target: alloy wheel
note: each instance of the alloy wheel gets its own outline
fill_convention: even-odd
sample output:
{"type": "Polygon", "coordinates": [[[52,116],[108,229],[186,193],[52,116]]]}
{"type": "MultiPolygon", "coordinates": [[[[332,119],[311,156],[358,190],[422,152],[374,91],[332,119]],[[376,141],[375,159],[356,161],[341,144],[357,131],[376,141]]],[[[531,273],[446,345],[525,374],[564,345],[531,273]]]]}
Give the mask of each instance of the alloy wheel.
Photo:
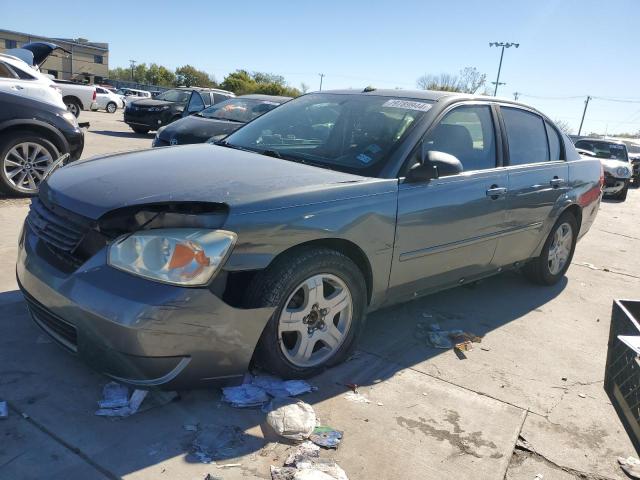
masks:
{"type": "Polygon", "coordinates": [[[562,223],[556,230],[551,244],[549,248],[548,261],[549,272],[553,275],[560,273],[566,264],[570,256],[573,243],[573,232],[569,223],[562,223]]]}
{"type": "Polygon", "coordinates": [[[107,109],[108,113],[115,113],[117,107],[115,103],[112,102],[107,105],[107,109]]]}
{"type": "Polygon", "coordinates": [[[71,102],[66,104],[67,110],[77,117],[79,116],[79,108],[77,104],[73,102],[71,102]]]}
{"type": "Polygon", "coordinates": [[[345,282],[336,276],[329,274],[317,274],[301,283],[288,298],[280,315],[278,326],[279,343],[282,354],[295,366],[305,368],[317,366],[327,361],[343,344],[348,335],[352,323],[353,303],[351,294],[345,282]]]}
{"type": "Polygon", "coordinates": [[[14,187],[18,190],[30,193],[36,192],[44,174],[54,160],[48,150],[43,146],[34,142],[23,142],[17,144],[11,148],[5,156],[2,163],[5,177],[10,183],[14,187]]]}

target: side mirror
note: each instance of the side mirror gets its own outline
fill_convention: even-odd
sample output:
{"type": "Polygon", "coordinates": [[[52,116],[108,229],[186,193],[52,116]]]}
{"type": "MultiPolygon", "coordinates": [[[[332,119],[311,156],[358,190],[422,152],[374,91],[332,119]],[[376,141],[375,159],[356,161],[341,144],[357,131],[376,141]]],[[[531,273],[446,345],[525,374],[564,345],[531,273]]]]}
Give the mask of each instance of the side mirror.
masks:
{"type": "Polygon", "coordinates": [[[422,162],[415,165],[410,169],[407,175],[407,180],[413,182],[422,182],[437,178],[460,174],[463,170],[463,165],[457,157],[440,151],[425,151],[422,155],[422,162]]]}

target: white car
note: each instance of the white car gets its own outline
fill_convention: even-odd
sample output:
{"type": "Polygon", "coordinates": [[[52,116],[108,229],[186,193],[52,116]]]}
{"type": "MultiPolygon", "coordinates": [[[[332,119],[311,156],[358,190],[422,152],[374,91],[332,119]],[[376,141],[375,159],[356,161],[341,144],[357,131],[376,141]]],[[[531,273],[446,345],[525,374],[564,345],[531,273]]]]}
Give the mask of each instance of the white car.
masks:
{"type": "Polygon", "coordinates": [[[625,201],[632,175],[632,165],[629,160],[625,143],[613,140],[594,138],[581,138],[575,141],[575,147],[579,154],[584,157],[596,157],[600,159],[603,169],[604,176],[603,195],[618,200],[625,201]]]}
{"type": "Polygon", "coordinates": [[[0,53],[0,90],[32,98],[65,108],[60,88],[48,77],[32,68],[24,61],[16,56],[11,55],[4,53],[0,53]]]}
{"type": "Polygon", "coordinates": [[[96,100],[97,108],[106,110],[109,113],[115,113],[118,108],[124,108],[125,103],[121,96],[117,94],[112,91],[102,87],[96,86],[96,100]]]}
{"type": "Polygon", "coordinates": [[[152,97],[151,93],[147,91],[127,88],[119,88],[116,92],[123,100],[126,106],[132,102],[138,100],[146,98],[150,98],[152,97]]]}

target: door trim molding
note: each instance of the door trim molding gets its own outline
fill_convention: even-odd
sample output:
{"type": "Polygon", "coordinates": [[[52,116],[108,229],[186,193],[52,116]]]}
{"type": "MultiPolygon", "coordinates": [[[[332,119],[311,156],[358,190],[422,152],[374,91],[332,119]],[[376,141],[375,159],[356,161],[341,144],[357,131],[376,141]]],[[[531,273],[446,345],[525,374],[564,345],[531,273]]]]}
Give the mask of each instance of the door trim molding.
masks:
{"type": "Polygon", "coordinates": [[[448,251],[496,239],[529,230],[533,230],[539,228],[543,225],[542,221],[519,227],[513,227],[493,233],[474,237],[467,239],[427,248],[407,252],[399,254],[399,261],[402,262],[434,254],[442,253],[448,251]]]}

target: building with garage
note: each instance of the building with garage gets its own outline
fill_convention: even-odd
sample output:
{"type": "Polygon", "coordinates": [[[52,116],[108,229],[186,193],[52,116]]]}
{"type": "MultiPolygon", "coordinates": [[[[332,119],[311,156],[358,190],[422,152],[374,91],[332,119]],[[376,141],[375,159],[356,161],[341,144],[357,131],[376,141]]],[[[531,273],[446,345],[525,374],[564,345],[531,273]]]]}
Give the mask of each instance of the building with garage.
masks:
{"type": "Polygon", "coordinates": [[[0,29],[0,53],[13,48],[17,48],[27,43],[39,41],[55,43],[71,53],[69,54],[56,50],[45,62],[40,68],[43,73],[50,74],[59,79],[72,80],[87,83],[101,83],[108,75],[108,66],[109,52],[108,43],[96,42],[91,42],[83,38],[69,39],[48,37],[0,29]]]}

